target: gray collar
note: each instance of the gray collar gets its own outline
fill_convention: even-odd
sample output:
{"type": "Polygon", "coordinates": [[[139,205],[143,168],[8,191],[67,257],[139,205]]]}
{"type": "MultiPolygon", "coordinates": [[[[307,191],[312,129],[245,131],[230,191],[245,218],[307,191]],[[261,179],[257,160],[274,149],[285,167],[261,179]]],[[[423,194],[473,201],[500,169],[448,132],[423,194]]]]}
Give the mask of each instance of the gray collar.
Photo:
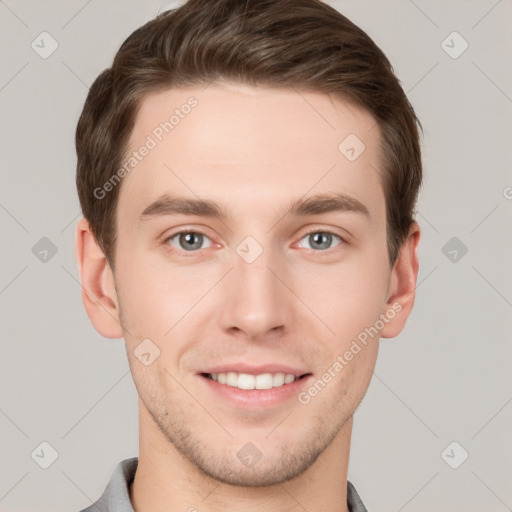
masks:
{"type": "MultiPolygon", "coordinates": [[[[80,512],[134,512],[129,496],[129,487],[133,481],[138,464],[138,457],[133,457],[122,461],[117,465],[105,490],[100,498],[90,506],[80,512]]],[[[350,512],[368,512],[352,483],[347,480],[347,502],[350,512]]]]}

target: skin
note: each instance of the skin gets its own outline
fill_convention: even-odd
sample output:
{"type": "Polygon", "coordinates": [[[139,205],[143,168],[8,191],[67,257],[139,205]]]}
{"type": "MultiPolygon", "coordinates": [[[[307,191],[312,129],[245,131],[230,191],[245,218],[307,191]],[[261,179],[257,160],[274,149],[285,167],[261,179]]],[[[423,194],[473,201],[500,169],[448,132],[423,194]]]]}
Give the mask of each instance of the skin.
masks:
{"type": "Polygon", "coordinates": [[[122,181],[116,220],[118,233],[114,275],[84,218],[77,224],[76,251],[83,287],[83,302],[94,328],[106,338],[125,338],[128,359],[139,396],[140,443],[139,464],[130,495],[135,511],[188,510],[212,511],[295,510],[347,512],[346,487],[353,414],[366,393],[377,358],[379,337],[394,337],[401,332],[413,306],[418,268],[419,226],[414,222],[392,270],[389,266],[386,242],[385,202],[378,149],[380,132],[371,114],[345,101],[322,94],[217,83],[207,86],[174,89],[150,95],[142,103],[130,141],[131,150],[140,147],[154,128],[193,95],[199,103],[122,181]],[[294,397],[274,407],[244,410],[211,391],[197,372],[223,362],[242,361],[250,364],[276,362],[306,369],[318,379],[350,346],[355,337],[398,303],[402,308],[306,406],[294,397]],[[230,215],[219,220],[193,215],[156,216],[140,222],[141,212],[165,192],[217,201],[230,215]],[[292,202],[305,196],[342,192],[366,205],[370,217],[354,212],[333,212],[297,217],[284,214],[292,202]],[[341,141],[353,132],[367,148],[353,163],[337,150],[341,141]],[[160,349],[160,355],[147,367],[136,358],[133,350],[147,337],[160,349]],[[264,251],[249,264],[235,250],[248,235],[253,237],[264,251]],[[199,250],[189,251],[179,236],[165,240],[183,228],[206,235],[199,250]],[[252,468],[242,464],[236,453],[248,442],[254,443],[263,456],[252,468]],[[307,234],[309,228],[336,234],[323,250],[307,234]]]}

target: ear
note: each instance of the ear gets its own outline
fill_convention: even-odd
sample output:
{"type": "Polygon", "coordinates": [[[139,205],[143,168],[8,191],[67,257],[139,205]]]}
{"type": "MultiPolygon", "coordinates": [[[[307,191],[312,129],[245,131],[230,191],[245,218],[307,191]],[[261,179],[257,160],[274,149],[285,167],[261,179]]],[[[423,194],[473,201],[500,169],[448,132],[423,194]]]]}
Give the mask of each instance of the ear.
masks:
{"type": "Polygon", "coordinates": [[[82,290],[82,300],[88,316],[95,329],[104,337],[116,339],[123,337],[123,331],[120,321],[118,299],[114,284],[113,272],[102,251],[97,243],[87,220],[83,218],[77,223],[75,241],[75,254],[80,274],[82,290]]]}
{"type": "Polygon", "coordinates": [[[414,304],[416,283],[419,266],[418,253],[418,245],[420,237],[420,229],[417,223],[413,221],[407,238],[402,245],[391,274],[390,283],[388,290],[386,306],[383,313],[388,320],[384,327],[381,331],[380,336],[386,338],[391,338],[397,336],[403,329],[414,304]]]}

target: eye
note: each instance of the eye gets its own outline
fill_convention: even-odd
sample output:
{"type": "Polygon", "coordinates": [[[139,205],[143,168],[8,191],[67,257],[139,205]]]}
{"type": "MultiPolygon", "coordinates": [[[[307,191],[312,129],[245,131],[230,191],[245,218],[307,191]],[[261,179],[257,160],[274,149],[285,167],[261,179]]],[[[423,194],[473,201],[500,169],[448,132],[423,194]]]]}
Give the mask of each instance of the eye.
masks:
{"type": "Polygon", "coordinates": [[[202,247],[204,241],[210,239],[202,233],[198,232],[190,231],[182,231],[172,235],[165,240],[165,243],[169,243],[173,247],[179,250],[183,250],[189,252],[193,252],[199,249],[205,248],[211,246],[211,241],[206,247],[202,247]],[[173,242],[174,239],[177,239],[176,243],[178,244],[178,248],[173,242]]]}
{"type": "MultiPolygon", "coordinates": [[[[305,236],[300,240],[307,240],[310,246],[305,248],[313,249],[317,249],[322,251],[331,248],[333,239],[333,237],[337,238],[341,242],[343,241],[340,236],[330,232],[326,231],[311,231],[305,236]]],[[[302,244],[299,245],[302,246],[302,244]]]]}

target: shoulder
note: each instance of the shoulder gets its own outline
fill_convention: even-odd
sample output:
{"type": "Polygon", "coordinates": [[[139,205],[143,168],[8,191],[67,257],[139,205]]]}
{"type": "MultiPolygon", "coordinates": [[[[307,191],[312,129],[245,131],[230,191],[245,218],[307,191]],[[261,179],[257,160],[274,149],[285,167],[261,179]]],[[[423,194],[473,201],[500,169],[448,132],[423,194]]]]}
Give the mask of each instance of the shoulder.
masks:
{"type": "Polygon", "coordinates": [[[79,512],[98,512],[99,509],[103,512],[134,512],[129,496],[129,487],[133,480],[138,464],[138,457],[133,457],[119,462],[113,472],[109,482],[103,493],[98,500],[79,512]]]}

